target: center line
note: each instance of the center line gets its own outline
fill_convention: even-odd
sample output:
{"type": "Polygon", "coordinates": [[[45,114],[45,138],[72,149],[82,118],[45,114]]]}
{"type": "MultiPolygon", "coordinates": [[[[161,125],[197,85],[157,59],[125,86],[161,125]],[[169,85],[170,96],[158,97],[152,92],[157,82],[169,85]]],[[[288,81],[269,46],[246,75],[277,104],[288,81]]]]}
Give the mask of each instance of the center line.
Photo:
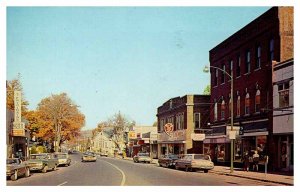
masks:
{"type": "Polygon", "coordinates": [[[109,164],[114,167],[121,172],[122,176],[122,181],[120,185],[120,186],[124,186],[126,179],[124,172],[119,168],[115,165],[106,161],[102,160],[103,161],[109,164]]]}
{"type": "Polygon", "coordinates": [[[61,186],[69,182],[66,181],[62,183],[56,186],[61,186]]]}

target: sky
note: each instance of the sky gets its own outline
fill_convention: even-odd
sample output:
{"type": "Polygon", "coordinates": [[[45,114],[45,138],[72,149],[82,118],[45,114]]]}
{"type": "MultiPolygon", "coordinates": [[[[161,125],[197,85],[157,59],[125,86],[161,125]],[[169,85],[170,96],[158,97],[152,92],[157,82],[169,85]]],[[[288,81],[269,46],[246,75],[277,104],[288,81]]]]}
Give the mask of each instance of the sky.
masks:
{"type": "Polygon", "coordinates": [[[210,75],[203,72],[204,66],[209,64],[209,51],[217,45],[266,11],[271,7],[258,7],[7,7],[7,55],[6,80],[13,80],[21,73],[21,81],[26,99],[29,103],[29,110],[35,110],[39,102],[46,97],[64,92],[80,107],[79,109],[86,117],[85,129],[95,128],[99,122],[104,121],[119,111],[131,120],[135,120],[138,125],[152,125],[156,120],[157,108],[169,99],[188,94],[202,94],[204,89],[210,82],[210,75]]]}

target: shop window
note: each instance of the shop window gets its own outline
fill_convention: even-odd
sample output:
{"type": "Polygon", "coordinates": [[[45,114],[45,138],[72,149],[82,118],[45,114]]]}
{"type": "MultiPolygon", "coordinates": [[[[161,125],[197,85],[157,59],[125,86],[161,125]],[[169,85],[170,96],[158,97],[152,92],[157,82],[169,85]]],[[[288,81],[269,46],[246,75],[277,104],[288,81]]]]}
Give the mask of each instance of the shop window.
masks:
{"type": "Polygon", "coordinates": [[[237,101],[237,105],[236,103],[237,107],[237,113],[236,111],[237,115],[235,116],[239,117],[240,115],[240,96],[238,96],[237,101]]]}
{"type": "Polygon", "coordinates": [[[260,94],[260,90],[257,90],[255,98],[255,112],[258,113],[260,112],[260,101],[261,103],[260,94]]]}
{"type": "Polygon", "coordinates": [[[284,82],[286,83],[282,83],[278,85],[279,102],[279,106],[280,108],[284,107],[288,107],[289,105],[289,82],[284,82]]]}
{"type": "Polygon", "coordinates": [[[195,129],[200,129],[201,128],[200,119],[200,113],[194,113],[194,121],[195,129]]]}
{"type": "Polygon", "coordinates": [[[221,119],[224,119],[225,117],[226,104],[224,100],[223,100],[221,104],[221,119]]]}
{"type": "Polygon", "coordinates": [[[250,113],[250,98],[249,93],[247,93],[245,99],[245,115],[249,115],[250,113]]]}
{"type": "Polygon", "coordinates": [[[224,161],[225,159],[225,144],[218,144],[217,147],[217,157],[218,161],[224,161]]]}

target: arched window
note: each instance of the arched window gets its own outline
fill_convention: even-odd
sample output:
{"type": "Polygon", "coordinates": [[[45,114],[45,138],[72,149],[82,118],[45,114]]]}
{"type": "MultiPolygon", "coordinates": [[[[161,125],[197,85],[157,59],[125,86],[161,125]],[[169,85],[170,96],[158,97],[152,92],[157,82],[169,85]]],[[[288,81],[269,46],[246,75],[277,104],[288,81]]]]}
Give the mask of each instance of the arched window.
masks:
{"type": "Polygon", "coordinates": [[[255,111],[256,113],[260,112],[260,90],[257,90],[255,98],[255,111]]]}
{"type": "Polygon", "coordinates": [[[221,104],[221,119],[224,119],[225,117],[226,104],[224,100],[224,98],[221,104]]]}
{"type": "Polygon", "coordinates": [[[215,121],[219,120],[216,118],[218,118],[218,114],[216,113],[218,113],[218,109],[217,102],[215,102],[214,107],[214,121],[215,121]]]}
{"type": "Polygon", "coordinates": [[[238,96],[237,101],[237,117],[241,116],[240,115],[240,96],[238,96]]]}
{"type": "Polygon", "coordinates": [[[245,115],[249,115],[250,113],[250,98],[249,93],[247,93],[245,99],[245,115]]]}

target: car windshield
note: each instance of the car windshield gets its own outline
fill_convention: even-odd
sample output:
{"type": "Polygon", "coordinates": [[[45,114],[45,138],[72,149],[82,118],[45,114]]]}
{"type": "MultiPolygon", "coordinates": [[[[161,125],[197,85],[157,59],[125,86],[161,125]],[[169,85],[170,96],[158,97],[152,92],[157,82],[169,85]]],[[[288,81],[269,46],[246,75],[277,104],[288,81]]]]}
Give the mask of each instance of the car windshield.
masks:
{"type": "Polygon", "coordinates": [[[20,162],[16,159],[7,159],[6,162],[8,164],[17,164],[20,162]]]}
{"type": "Polygon", "coordinates": [[[149,154],[147,153],[139,153],[138,156],[149,156],[149,154]]]}
{"type": "Polygon", "coordinates": [[[170,157],[168,158],[174,159],[178,159],[178,155],[173,154],[168,156],[170,157]]]}
{"type": "Polygon", "coordinates": [[[206,160],[210,160],[209,156],[207,155],[194,155],[194,159],[201,159],[206,160]]]}
{"type": "Polygon", "coordinates": [[[55,157],[58,158],[67,158],[67,155],[65,154],[56,154],[55,157]]]}
{"type": "Polygon", "coordinates": [[[31,154],[30,159],[47,159],[48,158],[47,155],[32,155],[31,154]]]}

